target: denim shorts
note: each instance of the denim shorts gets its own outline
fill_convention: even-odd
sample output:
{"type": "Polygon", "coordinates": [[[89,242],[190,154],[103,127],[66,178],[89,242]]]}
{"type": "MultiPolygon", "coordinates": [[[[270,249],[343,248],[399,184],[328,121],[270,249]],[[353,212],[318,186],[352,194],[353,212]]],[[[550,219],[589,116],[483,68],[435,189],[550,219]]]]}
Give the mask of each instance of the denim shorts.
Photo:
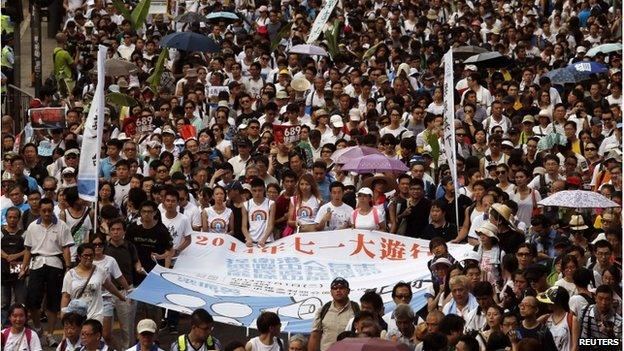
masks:
{"type": "Polygon", "coordinates": [[[113,317],[114,315],[114,307],[113,298],[114,297],[110,296],[108,297],[104,297],[103,300],[103,316],[106,317],[113,317]]]}

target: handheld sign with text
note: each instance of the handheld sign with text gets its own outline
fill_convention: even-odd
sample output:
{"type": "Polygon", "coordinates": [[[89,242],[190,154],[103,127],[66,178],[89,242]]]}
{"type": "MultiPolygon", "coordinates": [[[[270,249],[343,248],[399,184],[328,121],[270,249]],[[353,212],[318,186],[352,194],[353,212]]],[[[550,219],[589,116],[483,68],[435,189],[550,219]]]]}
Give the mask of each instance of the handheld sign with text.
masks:
{"type": "Polygon", "coordinates": [[[221,91],[224,91],[229,93],[229,87],[227,86],[207,86],[206,89],[206,96],[209,97],[218,96],[221,91]]]}
{"type": "Polygon", "coordinates": [[[287,144],[296,142],[300,140],[300,136],[301,126],[297,125],[296,126],[280,125],[273,125],[273,130],[275,141],[278,143],[282,143],[287,144]]]}
{"type": "Polygon", "coordinates": [[[66,112],[65,108],[61,107],[47,107],[45,108],[40,108],[30,109],[28,112],[31,122],[33,129],[50,129],[65,128],[66,126],[65,116],[66,112]]]}
{"type": "Polygon", "coordinates": [[[155,128],[155,126],[153,123],[153,117],[151,116],[139,116],[136,121],[137,131],[139,134],[143,134],[152,132],[155,128]]]}

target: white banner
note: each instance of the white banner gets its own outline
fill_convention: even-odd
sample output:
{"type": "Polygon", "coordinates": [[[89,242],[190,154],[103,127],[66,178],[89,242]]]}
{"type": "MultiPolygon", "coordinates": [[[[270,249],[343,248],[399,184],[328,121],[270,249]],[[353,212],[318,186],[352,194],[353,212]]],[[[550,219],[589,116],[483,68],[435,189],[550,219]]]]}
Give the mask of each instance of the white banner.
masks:
{"type": "Polygon", "coordinates": [[[83,136],[78,175],[78,187],[80,199],[91,202],[96,202],[98,190],[99,164],[100,158],[100,148],[102,144],[102,132],[104,125],[105,114],[104,113],[105,99],[104,95],[105,83],[105,64],[107,47],[100,45],[98,50],[97,69],[98,79],[94,96],[84,126],[83,136]]]}
{"type": "MultiPolygon", "coordinates": [[[[443,91],[445,104],[444,107],[444,117],[443,132],[445,157],[450,168],[452,178],[455,185],[455,189],[460,189],[457,180],[456,153],[457,155],[455,132],[454,88],[453,65],[453,53],[452,48],[443,56],[444,68],[444,89],[443,91]]],[[[456,222],[457,228],[460,228],[457,197],[459,192],[455,191],[455,202],[456,222]]]]}
{"type": "Polygon", "coordinates": [[[307,40],[307,44],[311,44],[315,42],[322,32],[323,28],[330,16],[334,8],[338,2],[338,0],[327,0],[326,3],[316,17],[307,40]]]}
{"type": "MultiPolygon", "coordinates": [[[[351,291],[350,298],[355,302],[366,290],[375,289],[382,297],[388,314],[394,307],[391,296],[393,286],[400,281],[411,284],[414,295],[412,306],[417,309],[427,303],[424,294],[431,281],[427,263],[432,257],[429,253],[429,241],[390,234],[383,232],[346,229],[328,232],[300,233],[281,239],[262,248],[257,247],[247,248],[245,244],[228,235],[209,233],[193,233],[192,244],[178,257],[174,270],[157,266],[132,294],[131,298],[186,313],[198,308],[203,308],[209,311],[218,321],[241,326],[253,327],[257,316],[264,310],[276,311],[281,319],[284,332],[309,332],[316,311],[325,303],[331,300],[330,283],[336,277],[343,277],[349,281],[351,291]]],[[[472,248],[467,245],[449,244],[449,251],[455,257],[461,257],[472,248]]]]}

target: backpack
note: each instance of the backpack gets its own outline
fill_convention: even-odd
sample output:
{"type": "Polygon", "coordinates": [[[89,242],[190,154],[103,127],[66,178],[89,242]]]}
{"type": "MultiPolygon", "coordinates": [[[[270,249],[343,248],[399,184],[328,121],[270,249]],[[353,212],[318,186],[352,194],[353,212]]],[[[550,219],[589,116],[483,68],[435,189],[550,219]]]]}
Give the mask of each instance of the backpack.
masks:
{"type": "Polygon", "coordinates": [[[582,293],[577,295],[581,296],[587,301],[588,305],[592,305],[595,304],[595,299],[588,294],[582,293]]]}
{"type": "MultiPolygon", "coordinates": [[[[12,328],[8,327],[3,330],[2,329],[1,338],[1,345],[4,350],[5,345],[8,340],[10,333],[11,329],[12,328]]],[[[28,349],[29,351],[32,338],[32,330],[28,328],[25,328],[25,331],[24,331],[27,343],[28,349]]]]}
{"type": "Polygon", "coordinates": [[[540,194],[542,198],[544,198],[548,197],[549,187],[546,181],[546,179],[545,175],[539,175],[539,185],[538,189],[537,189],[540,194]]]}
{"type": "MultiPolygon", "coordinates": [[[[583,322],[589,310],[589,309],[593,306],[588,304],[583,310],[581,317],[579,321],[580,329],[580,335],[582,335],[583,327],[583,322]]],[[[591,338],[591,318],[588,314],[587,322],[586,326],[588,330],[586,338],[591,338]]]]}
{"type": "MultiPolygon", "coordinates": [[[[332,302],[330,301],[323,305],[320,311],[320,321],[322,322],[324,318],[328,312],[332,302]]],[[[358,304],[354,301],[350,301],[351,307],[354,312],[354,314],[356,314],[360,312],[360,308],[358,304]]],[[[184,350],[179,350],[182,351],[184,350]]]]}

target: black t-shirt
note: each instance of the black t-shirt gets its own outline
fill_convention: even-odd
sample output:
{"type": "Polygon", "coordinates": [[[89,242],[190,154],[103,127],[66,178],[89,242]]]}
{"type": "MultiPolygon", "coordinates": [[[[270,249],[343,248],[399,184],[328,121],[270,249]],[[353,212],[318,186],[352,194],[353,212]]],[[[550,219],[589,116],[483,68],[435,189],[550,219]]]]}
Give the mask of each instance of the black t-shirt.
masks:
{"type": "Polygon", "coordinates": [[[524,236],[520,233],[509,229],[508,231],[502,232],[498,234],[499,240],[499,245],[502,250],[509,254],[514,254],[517,252],[518,248],[521,244],[525,242],[524,236]]]}
{"type": "MultiPolygon", "coordinates": [[[[431,201],[425,198],[421,198],[415,205],[411,205],[411,211],[409,215],[405,219],[407,222],[407,227],[405,234],[410,237],[421,237],[422,233],[424,229],[429,223],[429,214],[431,206],[431,201]]],[[[407,203],[409,204],[409,200],[407,203]]]]}
{"type": "MultiPolygon", "coordinates": [[[[455,204],[454,199],[450,202],[447,201],[446,197],[439,198],[444,204],[445,218],[448,223],[456,223],[455,208],[455,204]]],[[[465,209],[472,204],[472,200],[468,197],[462,194],[458,195],[459,221],[459,225],[462,225],[464,223],[465,213],[465,209]]]]}
{"type": "Polygon", "coordinates": [[[105,250],[105,254],[110,256],[115,259],[123,275],[129,285],[132,285],[134,281],[134,266],[139,259],[136,247],[130,242],[125,239],[120,246],[116,246],[109,242],[105,250]]]}
{"type": "MultiPolygon", "coordinates": [[[[0,242],[3,251],[8,254],[16,254],[22,252],[25,248],[23,235],[24,231],[20,229],[15,234],[11,234],[2,227],[2,238],[0,242]]],[[[2,279],[7,281],[17,279],[17,274],[10,274],[10,266],[8,261],[4,259],[1,259],[1,265],[2,279]]]]}
{"type": "Polygon", "coordinates": [[[430,240],[435,237],[441,237],[447,242],[451,241],[457,237],[457,229],[456,225],[448,222],[446,222],[444,226],[437,228],[432,225],[433,224],[428,224],[424,229],[422,233],[419,237],[426,240],[430,240]]]}
{"type": "MultiPolygon", "coordinates": [[[[162,254],[173,247],[173,239],[165,226],[160,222],[150,229],[145,229],[142,225],[134,224],[130,226],[127,230],[125,239],[135,245],[139,260],[146,271],[150,271],[154,268],[156,264],[151,257],[152,253],[162,254]]],[[[141,282],[143,277],[137,277],[137,283],[141,282]]],[[[159,262],[159,264],[164,265],[164,262],[159,262]]]]}
{"type": "Polygon", "coordinates": [[[231,204],[227,206],[232,210],[233,220],[233,236],[237,239],[242,242],[246,242],[244,235],[242,231],[242,209],[232,204],[231,204]]]}

